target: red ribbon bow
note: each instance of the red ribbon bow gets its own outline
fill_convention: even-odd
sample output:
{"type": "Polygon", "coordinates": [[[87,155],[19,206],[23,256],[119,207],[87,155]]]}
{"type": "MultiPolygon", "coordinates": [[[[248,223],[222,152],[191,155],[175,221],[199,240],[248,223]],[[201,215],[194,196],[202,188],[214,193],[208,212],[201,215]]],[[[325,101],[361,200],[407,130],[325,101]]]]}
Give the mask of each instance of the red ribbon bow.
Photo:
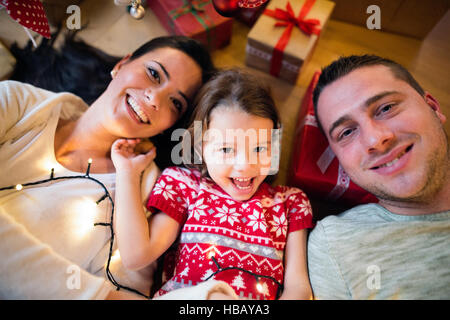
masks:
{"type": "Polygon", "coordinates": [[[308,35],[314,34],[319,35],[321,30],[318,26],[321,22],[317,19],[304,19],[315,3],[315,0],[306,0],[299,13],[297,18],[289,2],[286,5],[286,11],[278,8],[274,10],[268,9],[264,10],[264,14],[281,21],[276,22],[274,26],[284,26],[286,28],[273,50],[271,63],[270,74],[278,77],[281,69],[281,65],[284,51],[290,39],[292,31],[295,25],[301,30],[308,35]]]}

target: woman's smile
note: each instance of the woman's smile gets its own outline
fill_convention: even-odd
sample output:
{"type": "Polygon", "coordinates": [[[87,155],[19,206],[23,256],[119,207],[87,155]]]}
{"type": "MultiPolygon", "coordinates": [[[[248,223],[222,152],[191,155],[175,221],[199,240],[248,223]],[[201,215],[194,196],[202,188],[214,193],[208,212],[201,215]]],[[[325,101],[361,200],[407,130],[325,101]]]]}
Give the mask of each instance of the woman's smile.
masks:
{"type": "Polygon", "coordinates": [[[142,124],[151,124],[150,118],[148,114],[146,113],[144,108],[140,106],[136,100],[134,98],[127,94],[126,97],[126,105],[133,119],[142,124]]]}

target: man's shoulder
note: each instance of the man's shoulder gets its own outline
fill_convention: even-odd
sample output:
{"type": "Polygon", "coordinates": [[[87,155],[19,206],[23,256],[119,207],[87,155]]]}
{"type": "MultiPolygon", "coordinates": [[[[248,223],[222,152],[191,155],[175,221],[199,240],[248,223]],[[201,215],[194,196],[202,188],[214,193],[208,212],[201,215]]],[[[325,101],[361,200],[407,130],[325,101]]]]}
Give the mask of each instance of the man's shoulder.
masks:
{"type": "Polygon", "coordinates": [[[324,218],[317,222],[316,227],[312,230],[311,234],[313,237],[317,237],[338,238],[344,234],[349,235],[353,234],[353,230],[363,230],[367,226],[372,226],[378,222],[385,221],[383,216],[384,210],[380,205],[374,203],[359,205],[336,215],[331,215],[324,218]]]}
{"type": "Polygon", "coordinates": [[[370,220],[375,218],[379,218],[382,213],[384,209],[379,205],[375,203],[371,203],[369,204],[365,204],[356,206],[341,213],[336,215],[331,215],[326,217],[319,221],[321,224],[326,225],[338,223],[342,223],[346,224],[347,223],[360,222],[370,220]]]}

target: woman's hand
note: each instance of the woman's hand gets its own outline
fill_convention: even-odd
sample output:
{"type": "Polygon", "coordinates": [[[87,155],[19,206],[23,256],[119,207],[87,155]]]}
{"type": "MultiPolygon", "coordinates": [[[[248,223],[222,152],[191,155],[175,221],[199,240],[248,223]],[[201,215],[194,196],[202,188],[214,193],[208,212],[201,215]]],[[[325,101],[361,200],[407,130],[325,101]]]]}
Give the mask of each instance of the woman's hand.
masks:
{"type": "Polygon", "coordinates": [[[154,147],[150,149],[147,153],[142,154],[136,153],[136,147],[141,141],[141,139],[117,139],[113,144],[111,150],[111,158],[116,169],[116,171],[130,171],[140,173],[153,161],[156,156],[156,148],[154,147]]]}

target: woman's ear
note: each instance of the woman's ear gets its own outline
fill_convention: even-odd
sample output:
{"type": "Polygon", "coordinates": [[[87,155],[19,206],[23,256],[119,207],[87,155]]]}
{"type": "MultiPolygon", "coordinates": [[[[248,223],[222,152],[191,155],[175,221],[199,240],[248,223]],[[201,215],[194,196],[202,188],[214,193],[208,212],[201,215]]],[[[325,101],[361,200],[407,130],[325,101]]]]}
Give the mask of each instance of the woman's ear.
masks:
{"type": "Polygon", "coordinates": [[[128,62],[131,56],[131,54],[128,54],[122,58],[114,67],[111,72],[111,77],[114,78],[117,74],[119,70],[122,66],[124,64],[128,62]]]}
{"type": "Polygon", "coordinates": [[[425,92],[424,98],[426,102],[433,110],[434,111],[441,122],[443,125],[446,121],[446,116],[442,113],[441,108],[439,103],[429,92],[425,92]]]}

